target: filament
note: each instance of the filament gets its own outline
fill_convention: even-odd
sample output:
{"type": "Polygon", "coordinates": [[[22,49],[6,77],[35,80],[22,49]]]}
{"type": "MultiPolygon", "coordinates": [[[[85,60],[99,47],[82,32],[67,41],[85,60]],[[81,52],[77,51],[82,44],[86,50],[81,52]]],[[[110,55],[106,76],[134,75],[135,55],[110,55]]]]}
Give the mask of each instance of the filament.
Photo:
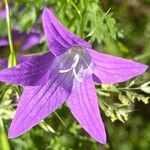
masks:
{"type": "Polygon", "coordinates": [[[73,72],[73,74],[77,81],[82,82],[82,81],[78,76],[75,69],[79,62],[80,58],[79,54],[76,54],[74,58],[74,61],[72,65],[69,69],[60,70],[59,73],[66,73],[72,70],[73,72]]]}

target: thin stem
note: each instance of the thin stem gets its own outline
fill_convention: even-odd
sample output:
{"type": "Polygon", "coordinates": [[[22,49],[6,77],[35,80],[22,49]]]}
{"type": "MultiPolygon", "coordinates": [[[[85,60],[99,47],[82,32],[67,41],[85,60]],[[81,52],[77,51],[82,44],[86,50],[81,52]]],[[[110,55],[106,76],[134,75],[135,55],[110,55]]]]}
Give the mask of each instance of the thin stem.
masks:
{"type": "MultiPolygon", "coordinates": [[[[122,88],[116,88],[116,90],[140,90],[140,87],[131,88],[129,87],[124,87],[122,88]]],[[[106,90],[101,88],[99,89],[102,91],[108,91],[106,90]]],[[[109,91],[110,91],[112,90],[107,90],[109,91]]]]}
{"type": "Polygon", "coordinates": [[[17,63],[16,57],[13,45],[13,44],[12,40],[13,42],[12,38],[11,29],[10,14],[9,9],[8,0],[5,0],[6,15],[7,27],[8,33],[8,37],[10,49],[10,52],[8,62],[8,67],[12,67],[16,65],[17,63]]]}
{"type": "Polygon", "coordinates": [[[10,47],[11,54],[12,53],[14,53],[14,49],[12,41],[11,29],[10,20],[10,15],[8,3],[8,0],[5,0],[6,14],[7,28],[8,32],[8,36],[10,47]]]}
{"type": "Polygon", "coordinates": [[[132,88],[128,87],[123,87],[125,88],[116,88],[119,90],[139,90],[141,88],[139,87],[132,88]]]}
{"type": "Polygon", "coordinates": [[[61,118],[55,110],[54,112],[55,114],[65,127],[67,128],[67,127],[65,123],[61,118]]]}

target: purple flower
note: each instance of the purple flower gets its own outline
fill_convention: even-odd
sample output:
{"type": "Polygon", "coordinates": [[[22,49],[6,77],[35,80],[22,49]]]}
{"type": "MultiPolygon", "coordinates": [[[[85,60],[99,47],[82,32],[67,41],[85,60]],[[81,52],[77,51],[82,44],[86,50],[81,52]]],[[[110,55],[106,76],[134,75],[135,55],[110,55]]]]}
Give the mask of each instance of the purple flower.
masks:
{"type": "MultiPolygon", "coordinates": [[[[21,44],[19,48],[20,48],[24,51],[34,46],[35,45],[40,44],[42,40],[42,35],[39,31],[38,33],[37,30],[33,28],[32,31],[27,33],[28,32],[21,32],[17,30],[14,29],[12,32],[12,35],[14,43],[21,44]]],[[[0,40],[0,47],[8,46],[9,44],[8,38],[7,36],[5,37],[1,37],[0,40]]],[[[0,19],[5,19],[6,17],[6,10],[7,9],[3,8],[1,9],[0,10],[0,19]]],[[[21,5],[18,9],[17,11],[18,13],[22,11],[25,7],[24,5],[21,5]]],[[[9,5],[10,8],[13,8],[13,5],[15,4],[11,3],[9,5]]]]}
{"type": "MultiPolygon", "coordinates": [[[[12,35],[14,43],[15,42],[19,42],[17,41],[21,42],[21,48],[24,52],[27,48],[28,49],[34,46],[35,45],[40,44],[42,39],[42,37],[41,33],[36,31],[32,31],[28,33],[26,32],[22,32],[22,33],[17,30],[13,30],[12,35]]],[[[8,37],[3,37],[5,38],[0,38],[0,47],[7,46],[9,45],[8,37]]]]}
{"type": "Polygon", "coordinates": [[[5,19],[6,17],[6,10],[4,9],[0,9],[0,19],[5,19]]]}
{"type": "MultiPolygon", "coordinates": [[[[4,1],[0,1],[0,19],[5,19],[6,17],[6,11],[4,1]]],[[[12,9],[14,5],[11,1],[9,4],[10,9],[11,7],[12,9]]]]}
{"type": "Polygon", "coordinates": [[[20,64],[15,67],[4,70],[0,72],[0,81],[16,84],[20,85],[24,87],[24,91],[19,103],[16,113],[9,130],[9,137],[14,138],[26,132],[61,106],[65,101],[73,114],[73,115],[81,125],[94,139],[103,144],[106,144],[106,135],[104,125],[100,114],[97,95],[94,84],[94,81],[100,83],[116,83],[126,81],[143,73],[148,68],[146,65],[131,61],[108,55],[99,53],[93,50],[90,44],[79,38],[62,26],[60,22],[56,18],[51,10],[45,8],[42,16],[44,29],[47,39],[49,47],[52,51],[41,55],[26,57],[24,59],[20,64]]]}

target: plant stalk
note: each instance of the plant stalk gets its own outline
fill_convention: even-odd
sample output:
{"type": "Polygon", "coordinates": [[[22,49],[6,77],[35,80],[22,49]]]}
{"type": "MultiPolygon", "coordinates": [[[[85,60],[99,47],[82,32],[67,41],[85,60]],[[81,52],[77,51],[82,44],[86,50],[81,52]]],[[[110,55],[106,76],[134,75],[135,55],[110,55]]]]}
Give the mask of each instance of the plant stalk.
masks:
{"type": "Polygon", "coordinates": [[[9,7],[8,0],[5,0],[6,15],[7,26],[8,34],[8,38],[9,42],[10,52],[8,60],[8,67],[12,67],[17,65],[17,61],[14,49],[13,44],[12,36],[11,31],[11,25],[10,16],[9,7]]]}

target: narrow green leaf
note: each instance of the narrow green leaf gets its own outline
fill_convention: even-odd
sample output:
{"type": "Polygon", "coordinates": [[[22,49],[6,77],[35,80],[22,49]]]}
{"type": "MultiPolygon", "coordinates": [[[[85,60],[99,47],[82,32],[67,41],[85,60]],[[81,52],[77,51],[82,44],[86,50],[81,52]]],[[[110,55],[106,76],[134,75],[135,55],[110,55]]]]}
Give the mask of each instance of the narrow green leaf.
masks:
{"type": "Polygon", "coordinates": [[[5,132],[2,119],[0,117],[0,150],[10,150],[10,148],[8,140],[6,135],[5,132]]]}
{"type": "Polygon", "coordinates": [[[82,17],[81,13],[77,6],[76,5],[73,0],[67,0],[68,3],[73,6],[75,10],[76,10],[80,17],[82,17]]]}

